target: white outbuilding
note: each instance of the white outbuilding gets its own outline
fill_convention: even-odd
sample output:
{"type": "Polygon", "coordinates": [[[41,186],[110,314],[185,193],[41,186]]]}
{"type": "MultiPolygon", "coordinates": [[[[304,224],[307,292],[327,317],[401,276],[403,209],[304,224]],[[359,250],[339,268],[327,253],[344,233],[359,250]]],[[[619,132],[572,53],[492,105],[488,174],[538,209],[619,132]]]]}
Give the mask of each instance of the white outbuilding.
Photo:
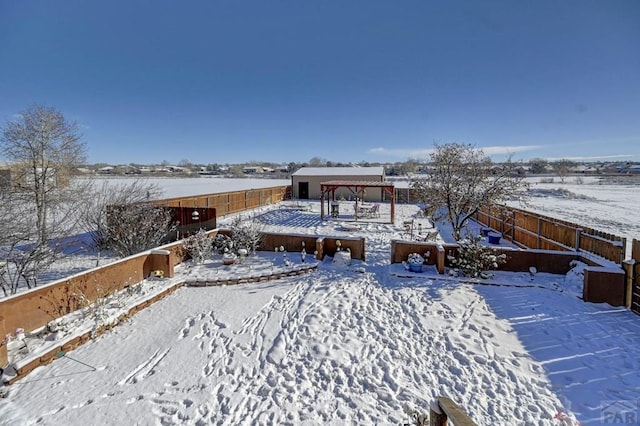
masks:
{"type": "MultiPolygon", "coordinates": [[[[384,167],[305,167],[301,168],[292,174],[292,194],[294,199],[321,199],[322,195],[321,183],[329,181],[352,181],[375,182],[384,182],[385,178],[384,167]]],[[[384,190],[371,188],[363,197],[366,201],[382,201],[384,198],[384,190]]],[[[336,196],[347,199],[350,199],[356,196],[347,188],[342,188],[336,192],[336,196]]]]}

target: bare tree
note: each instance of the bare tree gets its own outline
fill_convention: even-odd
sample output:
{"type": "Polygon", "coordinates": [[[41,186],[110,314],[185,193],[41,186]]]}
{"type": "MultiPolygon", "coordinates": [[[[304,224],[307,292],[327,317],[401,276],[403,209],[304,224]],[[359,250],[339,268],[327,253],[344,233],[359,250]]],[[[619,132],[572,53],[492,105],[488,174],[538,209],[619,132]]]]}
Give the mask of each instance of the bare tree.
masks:
{"type": "Polygon", "coordinates": [[[84,145],[80,143],[76,125],[67,123],[62,115],[54,109],[41,106],[34,106],[19,115],[15,121],[9,123],[3,128],[0,140],[0,152],[9,163],[12,185],[3,192],[0,208],[0,255],[2,259],[1,286],[4,292],[13,294],[22,286],[32,289],[37,283],[38,276],[43,274],[73,242],[79,202],[84,198],[85,184],[70,179],[72,171],[84,158],[84,145]]]}
{"type": "Polygon", "coordinates": [[[430,156],[430,172],[425,177],[417,179],[412,182],[412,187],[418,194],[419,199],[426,204],[427,210],[434,211],[439,209],[452,227],[455,240],[461,240],[461,232],[469,219],[482,207],[499,204],[515,196],[525,188],[524,180],[515,172],[516,164],[510,162],[495,164],[479,149],[467,144],[452,143],[443,145],[436,145],[430,156]]]}
{"type": "Polygon", "coordinates": [[[158,185],[137,179],[126,183],[115,184],[104,181],[100,184],[92,181],[90,195],[85,202],[80,213],[79,224],[83,231],[89,234],[95,247],[99,250],[110,250],[121,256],[127,256],[151,248],[158,246],[166,235],[173,230],[171,217],[169,212],[163,208],[152,204],[151,201],[160,197],[163,192],[158,185]]]}
{"type": "Polygon", "coordinates": [[[534,158],[530,160],[529,159],[529,164],[531,173],[536,174],[540,174],[545,172],[548,165],[548,161],[544,159],[540,158],[534,158]]]}
{"type": "Polygon", "coordinates": [[[54,209],[66,201],[59,189],[65,185],[73,169],[85,162],[85,145],[81,142],[77,124],[67,122],[62,114],[56,109],[40,105],[36,105],[21,113],[16,120],[6,123],[0,142],[0,151],[6,160],[12,164],[12,171],[16,174],[15,178],[23,191],[29,194],[35,206],[36,218],[37,240],[39,245],[45,245],[50,237],[50,224],[49,217],[54,209]]]}
{"type": "Polygon", "coordinates": [[[308,163],[310,167],[322,167],[326,166],[327,160],[320,157],[312,157],[309,161],[309,163],[308,163]]]}
{"type": "Polygon", "coordinates": [[[565,183],[566,178],[569,174],[571,172],[571,168],[575,166],[575,164],[573,161],[566,159],[561,159],[550,163],[554,171],[561,180],[561,183],[565,183]]]}
{"type": "Polygon", "coordinates": [[[29,204],[20,198],[18,193],[5,193],[0,196],[0,259],[0,286],[5,296],[16,293],[18,288],[21,284],[30,285],[31,280],[25,281],[23,275],[27,275],[28,263],[24,261],[29,257],[24,254],[34,236],[34,227],[32,223],[34,216],[29,204]]]}

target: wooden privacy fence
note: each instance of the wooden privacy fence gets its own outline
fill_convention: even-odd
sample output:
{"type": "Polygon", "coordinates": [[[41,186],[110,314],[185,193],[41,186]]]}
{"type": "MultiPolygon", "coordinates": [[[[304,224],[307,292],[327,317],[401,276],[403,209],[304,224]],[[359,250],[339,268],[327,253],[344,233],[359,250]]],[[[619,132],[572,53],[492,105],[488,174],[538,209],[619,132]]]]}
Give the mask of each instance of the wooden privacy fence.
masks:
{"type": "Polygon", "coordinates": [[[268,188],[244,190],[231,192],[207,194],[203,195],[156,200],[155,203],[159,205],[173,207],[215,208],[217,216],[222,216],[277,203],[283,201],[291,196],[291,186],[278,186],[268,188]]]}
{"type": "Polygon", "coordinates": [[[630,295],[628,295],[629,301],[629,306],[632,311],[636,313],[640,314],[640,240],[633,239],[632,244],[632,258],[631,263],[636,262],[632,265],[631,284],[631,288],[630,295]]]}
{"type": "Polygon", "coordinates": [[[626,238],[625,238],[584,226],[523,210],[511,207],[502,206],[482,209],[475,214],[474,218],[479,222],[502,233],[503,237],[519,245],[529,248],[548,250],[581,251],[594,254],[610,261],[620,264],[624,261],[626,250],[626,238]]]}

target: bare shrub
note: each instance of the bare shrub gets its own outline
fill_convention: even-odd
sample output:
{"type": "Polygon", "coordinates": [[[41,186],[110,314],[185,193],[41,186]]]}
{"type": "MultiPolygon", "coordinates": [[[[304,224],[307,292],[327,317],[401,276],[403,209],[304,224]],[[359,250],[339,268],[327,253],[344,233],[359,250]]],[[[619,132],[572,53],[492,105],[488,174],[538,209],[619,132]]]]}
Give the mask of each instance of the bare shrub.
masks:
{"type": "Polygon", "coordinates": [[[213,239],[209,236],[205,230],[201,229],[195,234],[188,237],[183,240],[183,246],[195,263],[200,264],[204,263],[209,258],[210,258],[214,248],[213,243],[213,239]]]}
{"type": "Polygon", "coordinates": [[[170,210],[148,203],[136,203],[127,205],[112,206],[107,209],[106,239],[105,244],[106,248],[120,256],[125,257],[159,246],[169,233],[176,229],[170,210]]]}
{"type": "Polygon", "coordinates": [[[237,255],[239,250],[245,250],[250,255],[255,254],[255,253],[260,245],[262,238],[263,226],[257,220],[243,221],[239,218],[232,223],[231,228],[232,233],[231,238],[233,244],[232,249],[237,255]]]}
{"type": "MultiPolygon", "coordinates": [[[[109,221],[109,209],[113,206],[125,206],[134,204],[147,203],[151,200],[160,198],[162,191],[157,185],[144,182],[143,180],[136,179],[122,184],[115,184],[104,181],[100,183],[94,181],[90,182],[91,194],[84,202],[80,213],[79,224],[82,230],[90,235],[95,249],[104,250],[112,248],[111,235],[129,234],[134,231],[138,223],[148,220],[155,220],[155,213],[146,218],[144,214],[152,207],[137,208],[127,213],[110,211],[113,215],[109,221]],[[118,224],[117,220],[126,220],[118,224]]],[[[127,253],[131,251],[127,249],[116,251],[120,253],[127,253]]]]}

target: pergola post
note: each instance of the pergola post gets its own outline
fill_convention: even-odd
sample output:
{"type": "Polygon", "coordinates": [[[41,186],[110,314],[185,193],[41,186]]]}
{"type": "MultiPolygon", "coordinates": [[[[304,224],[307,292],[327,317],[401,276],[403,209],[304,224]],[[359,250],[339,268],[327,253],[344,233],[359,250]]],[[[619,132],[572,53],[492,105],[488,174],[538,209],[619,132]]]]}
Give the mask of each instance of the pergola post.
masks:
{"type": "MultiPolygon", "coordinates": [[[[321,184],[321,220],[324,220],[324,203],[325,195],[327,198],[327,208],[329,211],[329,201],[335,201],[335,192],[337,188],[346,188],[354,194],[356,198],[355,203],[354,218],[357,222],[358,218],[358,200],[359,196],[365,197],[363,193],[368,188],[382,188],[383,192],[387,192],[391,195],[390,218],[391,224],[395,223],[395,190],[394,185],[386,182],[368,181],[328,181],[321,184]]],[[[380,197],[383,199],[384,202],[384,197],[380,197]]]]}

